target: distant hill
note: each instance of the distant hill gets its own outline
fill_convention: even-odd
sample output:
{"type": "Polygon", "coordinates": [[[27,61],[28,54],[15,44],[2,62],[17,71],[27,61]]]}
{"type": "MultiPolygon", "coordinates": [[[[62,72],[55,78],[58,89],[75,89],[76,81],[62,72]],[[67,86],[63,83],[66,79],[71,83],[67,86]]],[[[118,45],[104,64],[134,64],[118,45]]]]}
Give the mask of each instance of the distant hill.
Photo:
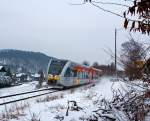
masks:
{"type": "Polygon", "coordinates": [[[11,69],[12,71],[17,72],[29,72],[33,73],[37,72],[42,69],[45,73],[46,71],[49,60],[53,57],[50,57],[42,53],[38,52],[33,52],[17,50],[7,49],[3,49],[5,50],[0,50],[0,63],[1,65],[5,65],[11,69]]]}

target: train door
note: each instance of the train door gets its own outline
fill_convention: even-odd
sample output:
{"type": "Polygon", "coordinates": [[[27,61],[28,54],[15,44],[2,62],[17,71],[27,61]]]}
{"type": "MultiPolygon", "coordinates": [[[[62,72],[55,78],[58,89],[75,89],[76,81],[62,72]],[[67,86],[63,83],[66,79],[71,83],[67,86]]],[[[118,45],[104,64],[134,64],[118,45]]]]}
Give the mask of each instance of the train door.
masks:
{"type": "Polygon", "coordinates": [[[72,86],[78,84],[79,82],[77,79],[77,75],[78,75],[77,71],[73,69],[73,65],[70,65],[67,69],[64,75],[64,79],[65,85],[70,86],[72,86]]]}
{"type": "Polygon", "coordinates": [[[62,80],[64,80],[64,84],[63,85],[67,86],[71,86],[72,85],[71,78],[71,71],[70,67],[68,67],[64,75],[64,79],[62,80]]]}
{"type": "Polygon", "coordinates": [[[93,79],[93,75],[91,71],[89,73],[88,71],[89,79],[89,83],[91,83],[93,79]]]}

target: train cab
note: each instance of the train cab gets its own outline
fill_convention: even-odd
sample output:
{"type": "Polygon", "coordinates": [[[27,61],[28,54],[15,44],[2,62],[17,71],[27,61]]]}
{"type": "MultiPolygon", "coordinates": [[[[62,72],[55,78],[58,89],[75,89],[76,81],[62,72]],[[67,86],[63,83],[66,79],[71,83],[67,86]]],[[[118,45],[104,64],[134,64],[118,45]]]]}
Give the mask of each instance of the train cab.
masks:
{"type": "Polygon", "coordinates": [[[58,82],[59,80],[60,82],[61,73],[64,67],[67,62],[66,60],[51,59],[49,63],[48,70],[48,78],[47,76],[48,80],[48,84],[57,84],[58,82]]]}

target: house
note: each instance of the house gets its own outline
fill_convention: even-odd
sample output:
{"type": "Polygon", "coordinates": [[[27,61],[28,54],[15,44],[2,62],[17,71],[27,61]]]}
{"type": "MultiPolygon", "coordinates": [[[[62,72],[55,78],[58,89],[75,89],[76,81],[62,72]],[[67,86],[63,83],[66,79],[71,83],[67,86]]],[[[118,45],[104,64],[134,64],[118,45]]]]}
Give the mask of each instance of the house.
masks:
{"type": "Polygon", "coordinates": [[[7,72],[4,66],[0,66],[0,76],[2,76],[6,75],[6,71],[7,72]]]}
{"type": "Polygon", "coordinates": [[[16,78],[18,82],[27,82],[28,80],[27,81],[28,75],[24,73],[18,73],[17,75],[16,73],[16,78]]]}
{"type": "Polygon", "coordinates": [[[41,80],[40,79],[40,74],[36,73],[31,75],[32,79],[32,80],[37,81],[41,80]]]}
{"type": "Polygon", "coordinates": [[[0,87],[2,87],[11,86],[12,82],[12,80],[10,76],[6,76],[7,71],[6,70],[4,66],[0,66],[0,87]]]}

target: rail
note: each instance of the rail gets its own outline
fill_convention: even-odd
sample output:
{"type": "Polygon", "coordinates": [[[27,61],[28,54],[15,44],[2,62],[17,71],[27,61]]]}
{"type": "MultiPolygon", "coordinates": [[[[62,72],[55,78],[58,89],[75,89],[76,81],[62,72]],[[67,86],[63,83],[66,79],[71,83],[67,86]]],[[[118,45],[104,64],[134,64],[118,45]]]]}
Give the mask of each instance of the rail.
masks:
{"type": "Polygon", "coordinates": [[[2,96],[0,96],[0,99],[5,98],[17,96],[22,95],[33,93],[38,92],[50,90],[54,89],[58,89],[56,88],[45,88],[47,89],[43,89],[31,91],[20,93],[13,94],[2,96]]]}
{"type": "Polygon", "coordinates": [[[2,105],[4,105],[16,102],[26,100],[32,98],[38,97],[41,96],[52,93],[61,91],[63,90],[55,90],[53,91],[41,94],[36,95],[23,98],[10,101],[2,103],[0,103],[0,107],[2,105]]]}
{"type": "Polygon", "coordinates": [[[49,88],[38,90],[31,91],[20,93],[8,95],[2,96],[1,95],[0,99],[3,99],[16,96],[29,94],[32,93],[44,91],[51,90],[53,90],[45,93],[35,95],[22,98],[9,101],[1,103],[0,102],[0,106],[12,103],[21,101],[26,100],[28,99],[37,97],[49,94],[56,92],[63,91],[63,90],[67,90],[79,87],[86,85],[90,85],[87,83],[88,84],[77,85],[72,87],[64,88],[49,88]]]}

